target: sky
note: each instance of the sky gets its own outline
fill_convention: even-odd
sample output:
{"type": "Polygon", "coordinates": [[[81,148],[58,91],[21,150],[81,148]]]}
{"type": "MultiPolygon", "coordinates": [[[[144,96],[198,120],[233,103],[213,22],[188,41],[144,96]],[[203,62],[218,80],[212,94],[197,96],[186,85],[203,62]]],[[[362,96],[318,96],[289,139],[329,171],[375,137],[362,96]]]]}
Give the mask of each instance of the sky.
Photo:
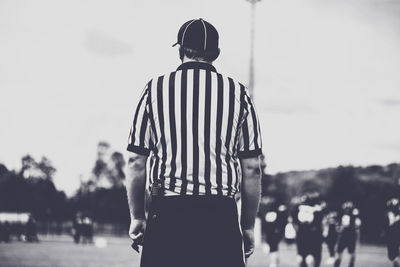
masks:
{"type": "MultiPolygon", "coordinates": [[[[218,71],[236,78],[246,84],[249,76],[250,34],[250,4],[244,0],[129,1],[125,0],[0,0],[0,161],[10,169],[19,169],[22,155],[30,154],[38,160],[43,156],[48,157],[57,170],[54,180],[57,187],[70,195],[77,189],[80,180],[88,177],[96,159],[96,149],[99,141],[109,141],[113,150],[125,153],[131,120],[141,91],[150,78],[174,70],[180,64],[177,47],[171,48],[181,24],[193,18],[202,18],[212,23],[219,31],[221,54],[215,65],[218,71]]],[[[255,78],[254,99],[261,123],[264,151],[269,173],[297,170],[315,169],[345,165],[387,164],[400,161],[400,0],[264,0],[257,3],[255,15],[255,78]]]]}

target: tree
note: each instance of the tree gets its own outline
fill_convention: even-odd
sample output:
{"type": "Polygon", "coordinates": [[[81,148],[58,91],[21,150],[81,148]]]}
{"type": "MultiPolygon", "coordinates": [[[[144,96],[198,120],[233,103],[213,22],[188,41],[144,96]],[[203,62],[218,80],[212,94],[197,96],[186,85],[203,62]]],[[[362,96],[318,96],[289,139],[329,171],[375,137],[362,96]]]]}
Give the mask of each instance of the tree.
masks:
{"type": "Polygon", "coordinates": [[[37,162],[32,156],[26,155],[21,160],[21,169],[18,171],[9,171],[4,165],[0,164],[0,211],[19,212],[31,212],[38,220],[60,220],[65,219],[71,216],[71,209],[67,198],[64,192],[57,190],[52,180],[56,170],[51,163],[46,157],[42,157],[41,161],[37,162]]]}
{"type": "Polygon", "coordinates": [[[21,168],[20,173],[22,177],[29,179],[29,178],[34,179],[41,179],[53,181],[53,177],[56,172],[56,170],[53,166],[49,159],[45,157],[42,157],[40,162],[37,162],[33,157],[28,154],[21,159],[21,168]]]}
{"type": "Polygon", "coordinates": [[[54,173],[55,175],[56,170],[52,165],[49,159],[45,157],[42,157],[41,161],[37,164],[37,168],[41,170],[42,174],[42,179],[52,181],[53,179],[54,173]]]}
{"type": "Polygon", "coordinates": [[[81,185],[77,193],[74,198],[76,210],[78,210],[88,214],[91,214],[96,221],[105,222],[122,223],[128,226],[129,220],[129,209],[127,203],[125,186],[124,188],[123,183],[125,176],[124,171],[125,161],[122,154],[116,151],[112,151],[110,145],[106,142],[99,142],[97,149],[97,158],[94,165],[90,179],[87,181],[81,181],[81,185]]]}
{"type": "Polygon", "coordinates": [[[99,142],[97,149],[97,158],[94,166],[92,170],[92,174],[91,183],[96,187],[100,187],[109,188],[118,187],[116,188],[122,187],[125,176],[123,169],[125,165],[125,161],[122,154],[116,151],[112,152],[110,150],[110,145],[106,142],[99,142]]]}
{"type": "Polygon", "coordinates": [[[111,182],[115,187],[119,187],[123,186],[123,182],[125,178],[124,169],[125,164],[126,164],[122,154],[119,152],[115,152],[111,154],[111,159],[109,163],[108,173],[108,177],[111,182]]]}

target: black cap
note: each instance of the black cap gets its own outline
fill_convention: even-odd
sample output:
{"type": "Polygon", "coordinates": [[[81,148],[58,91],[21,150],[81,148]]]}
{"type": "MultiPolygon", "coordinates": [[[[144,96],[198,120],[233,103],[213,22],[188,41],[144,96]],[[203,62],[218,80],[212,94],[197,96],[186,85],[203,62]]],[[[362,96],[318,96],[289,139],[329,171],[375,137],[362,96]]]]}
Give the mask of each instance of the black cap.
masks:
{"type": "Polygon", "coordinates": [[[182,25],[178,33],[177,42],[173,46],[178,44],[183,47],[193,49],[199,51],[218,51],[218,46],[219,36],[217,30],[213,25],[206,21],[201,18],[199,19],[195,19],[188,21],[182,25]]]}

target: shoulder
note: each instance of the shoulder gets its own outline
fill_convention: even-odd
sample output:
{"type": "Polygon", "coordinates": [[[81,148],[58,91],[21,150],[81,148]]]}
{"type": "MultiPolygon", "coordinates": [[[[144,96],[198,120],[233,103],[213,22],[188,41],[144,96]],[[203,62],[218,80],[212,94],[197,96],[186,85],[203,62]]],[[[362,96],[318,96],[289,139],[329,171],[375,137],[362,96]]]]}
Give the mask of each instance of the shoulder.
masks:
{"type": "Polygon", "coordinates": [[[245,84],[235,78],[232,77],[228,75],[222,74],[224,73],[219,73],[217,72],[216,74],[221,76],[223,79],[228,81],[233,84],[233,85],[239,89],[247,90],[247,86],[243,85],[245,84]]]}
{"type": "Polygon", "coordinates": [[[144,88],[144,92],[146,92],[150,93],[156,89],[158,84],[159,83],[164,81],[165,77],[169,77],[172,73],[176,73],[175,72],[171,72],[169,73],[156,75],[150,78],[147,82],[144,88]]]}
{"type": "Polygon", "coordinates": [[[165,80],[169,80],[171,78],[175,76],[179,73],[181,73],[181,71],[179,70],[174,70],[176,71],[165,72],[167,73],[159,74],[154,76],[147,82],[146,87],[150,89],[151,89],[158,86],[156,85],[161,82],[165,82],[165,80]]]}
{"type": "Polygon", "coordinates": [[[247,98],[250,97],[250,94],[247,86],[243,83],[231,77],[227,76],[228,81],[229,80],[233,80],[232,81],[235,86],[235,89],[241,94],[239,95],[243,95],[247,98]]]}
{"type": "Polygon", "coordinates": [[[236,97],[237,95],[237,100],[239,100],[243,98],[240,96],[245,96],[245,98],[251,97],[250,96],[249,90],[245,84],[238,80],[230,76],[220,73],[216,73],[219,77],[220,75],[222,79],[224,84],[227,83],[227,87],[232,88],[235,92],[236,97]]]}

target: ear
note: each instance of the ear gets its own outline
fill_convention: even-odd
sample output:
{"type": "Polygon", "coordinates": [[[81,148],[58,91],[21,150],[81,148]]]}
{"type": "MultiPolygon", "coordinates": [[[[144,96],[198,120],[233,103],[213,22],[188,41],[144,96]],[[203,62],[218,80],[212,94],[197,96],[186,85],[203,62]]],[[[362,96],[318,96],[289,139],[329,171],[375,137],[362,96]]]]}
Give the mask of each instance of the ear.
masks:
{"type": "Polygon", "coordinates": [[[219,56],[221,51],[219,47],[218,50],[216,54],[217,59],[218,57],[219,56]]]}
{"type": "Polygon", "coordinates": [[[180,45],[179,50],[179,57],[182,62],[184,57],[184,52],[182,47],[180,45]]]}
{"type": "Polygon", "coordinates": [[[220,51],[220,49],[219,47],[217,51],[215,51],[213,62],[214,61],[219,57],[221,49],[220,51]]]}

